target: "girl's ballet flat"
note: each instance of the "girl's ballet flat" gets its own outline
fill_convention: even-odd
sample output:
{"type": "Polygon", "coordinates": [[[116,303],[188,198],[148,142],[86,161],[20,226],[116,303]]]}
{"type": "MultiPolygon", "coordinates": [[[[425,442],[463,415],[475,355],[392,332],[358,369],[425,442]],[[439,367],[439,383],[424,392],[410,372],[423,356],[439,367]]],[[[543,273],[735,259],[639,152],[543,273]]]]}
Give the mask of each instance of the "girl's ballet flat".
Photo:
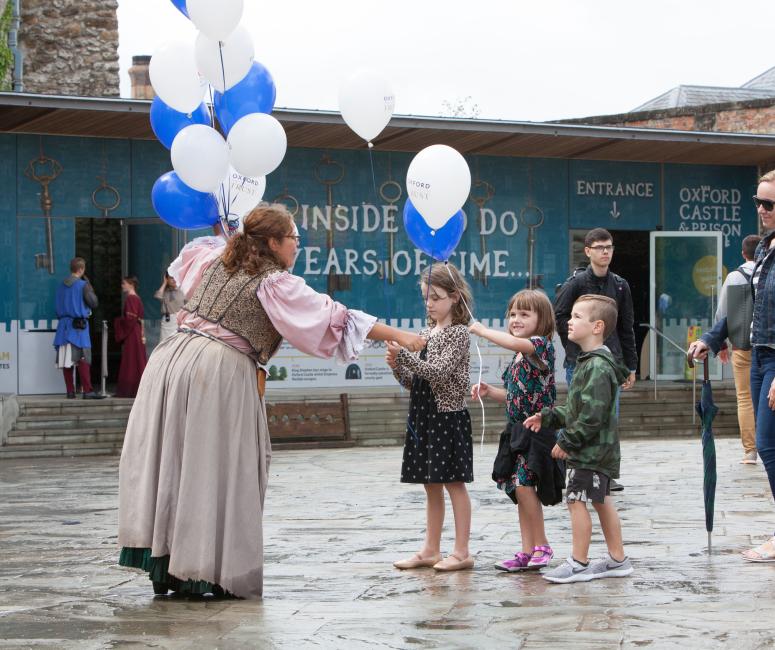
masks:
{"type": "Polygon", "coordinates": [[[445,558],[433,566],[434,569],[438,571],[456,571],[474,568],[474,558],[470,554],[466,559],[461,559],[454,555],[450,555],[445,558]]]}
{"type": "Polygon", "coordinates": [[[441,555],[437,555],[430,558],[425,559],[419,556],[419,554],[415,554],[414,556],[403,560],[399,560],[393,563],[394,567],[401,570],[419,568],[426,568],[434,567],[441,559],[441,555]]]}

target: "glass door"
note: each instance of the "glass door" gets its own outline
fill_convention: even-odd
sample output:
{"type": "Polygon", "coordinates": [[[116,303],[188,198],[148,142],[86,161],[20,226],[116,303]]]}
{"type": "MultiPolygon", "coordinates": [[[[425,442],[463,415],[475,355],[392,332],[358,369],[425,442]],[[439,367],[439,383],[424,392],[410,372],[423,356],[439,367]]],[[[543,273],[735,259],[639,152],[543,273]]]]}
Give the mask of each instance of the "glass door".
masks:
{"type": "MultiPolygon", "coordinates": [[[[650,375],[659,379],[691,379],[691,371],[687,368],[685,355],[680,351],[687,349],[690,341],[712,328],[721,284],[722,262],[722,234],[718,232],[650,232],[650,323],[662,336],[651,330],[650,347],[650,375]]],[[[710,377],[721,380],[721,365],[714,357],[710,363],[710,377]]]]}
{"type": "Polygon", "coordinates": [[[169,265],[177,256],[182,245],[182,233],[157,219],[135,219],[123,221],[122,249],[123,275],[136,276],[139,282],[139,295],[143,303],[145,318],[146,349],[149,354],[159,342],[161,318],[161,303],[153,294],[160,288],[165,272],[169,265]]]}

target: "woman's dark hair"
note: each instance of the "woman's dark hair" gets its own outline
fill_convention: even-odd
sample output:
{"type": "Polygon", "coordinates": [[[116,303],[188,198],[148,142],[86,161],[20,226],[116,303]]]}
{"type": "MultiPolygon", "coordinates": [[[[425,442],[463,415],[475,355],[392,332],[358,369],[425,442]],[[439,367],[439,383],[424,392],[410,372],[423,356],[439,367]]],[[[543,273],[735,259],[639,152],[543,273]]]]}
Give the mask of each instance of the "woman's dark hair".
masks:
{"type": "Polygon", "coordinates": [[[269,259],[281,265],[284,263],[273,252],[269,246],[269,239],[281,240],[286,237],[294,235],[294,226],[292,217],[285,206],[280,204],[260,204],[243,218],[243,232],[236,234],[229,239],[222,257],[225,270],[232,275],[241,269],[253,276],[259,272],[264,260],[269,259]]]}
{"type": "Polygon", "coordinates": [[[139,282],[137,276],[125,276],[121,279],[132,286],[136,293],[139,289],[139,282]]]}

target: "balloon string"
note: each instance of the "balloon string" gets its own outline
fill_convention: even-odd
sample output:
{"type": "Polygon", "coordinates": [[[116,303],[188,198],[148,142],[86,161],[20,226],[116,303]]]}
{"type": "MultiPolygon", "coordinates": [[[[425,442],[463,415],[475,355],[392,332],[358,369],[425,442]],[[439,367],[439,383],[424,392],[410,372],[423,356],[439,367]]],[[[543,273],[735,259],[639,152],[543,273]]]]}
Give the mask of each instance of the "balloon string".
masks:
{"type": "MultiPolygon", "coordinates": [[[[392,311],[388,291],[388,281],[389,267],[392,262],[389,258],[389,252],[387,243],[383,241],[383,245],[385,264],[383,271],[383,293],[387,322],[389,326],[392,316],[392,311]]],[[[378,205],[379,197],[376,181],[375,169],[371,143],[368,149],[375,205],[378,205]]]]}
{"type": "MultiPolygon", "coordinates": [[[[486,427],[486,417],[484,403],[478,390],[477,396],[482,412],[482,430],[480,446],[480,454],[484,454],[484,442],[486,427]]],[[[465,300],[462,293],[457,286],[454,277],[449,269],[448,262],[444,261],[444,265],[449,275],[452,282],[460,296],[460,299],[469,315],[472,321],[476,320],[465,300]]],[[[478,373],[477,386],[481,386],[483,370],[483,361],[477,337],[475,345],[479,361],[479,368],[478,373]]]]}
{"type": "MultiPolygon", "coordinates": [[[[222,215],[219,218],[223,236],[227,238],[231,235],[229,234],[228,219],[229,207],[227,204],[223,183],[221,183],[219,190],[215,195],[216,201],[220,202],[222,215]]],[[[208,108],[210,116],[211,128],[215,129],[216,125],[215,120],[215,112],[213,90],[212,86],[208,84],[208,91],[210,104],[208,108]]]]}

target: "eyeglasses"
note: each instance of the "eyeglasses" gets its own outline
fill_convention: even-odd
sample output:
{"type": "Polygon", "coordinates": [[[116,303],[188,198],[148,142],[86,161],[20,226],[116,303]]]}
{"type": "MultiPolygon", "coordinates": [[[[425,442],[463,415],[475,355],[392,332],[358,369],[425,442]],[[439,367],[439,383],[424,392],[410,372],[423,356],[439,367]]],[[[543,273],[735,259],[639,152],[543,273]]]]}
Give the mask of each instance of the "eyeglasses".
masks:
{"type": "Polygon", "coordinates": [[[596,245],[594,246],[589,246],[590,249],[599,252],[613,252],[614,250],[614,245],[596,245]]]}
{"type": "Polygon", "coordinates": [[[296,241],[297,245],[300,244],[301,241],[301,237],[298,235],[286,235],[285,238],[289,238],[297,240],[296,241]]]}
{"type": "Polygon", "coordinates": [[[775,207],[775,201],[770,199],[763,199],[756,196],[752,197],[757,210],[761,206],[766,212],[772,212],[775,207]]]}

